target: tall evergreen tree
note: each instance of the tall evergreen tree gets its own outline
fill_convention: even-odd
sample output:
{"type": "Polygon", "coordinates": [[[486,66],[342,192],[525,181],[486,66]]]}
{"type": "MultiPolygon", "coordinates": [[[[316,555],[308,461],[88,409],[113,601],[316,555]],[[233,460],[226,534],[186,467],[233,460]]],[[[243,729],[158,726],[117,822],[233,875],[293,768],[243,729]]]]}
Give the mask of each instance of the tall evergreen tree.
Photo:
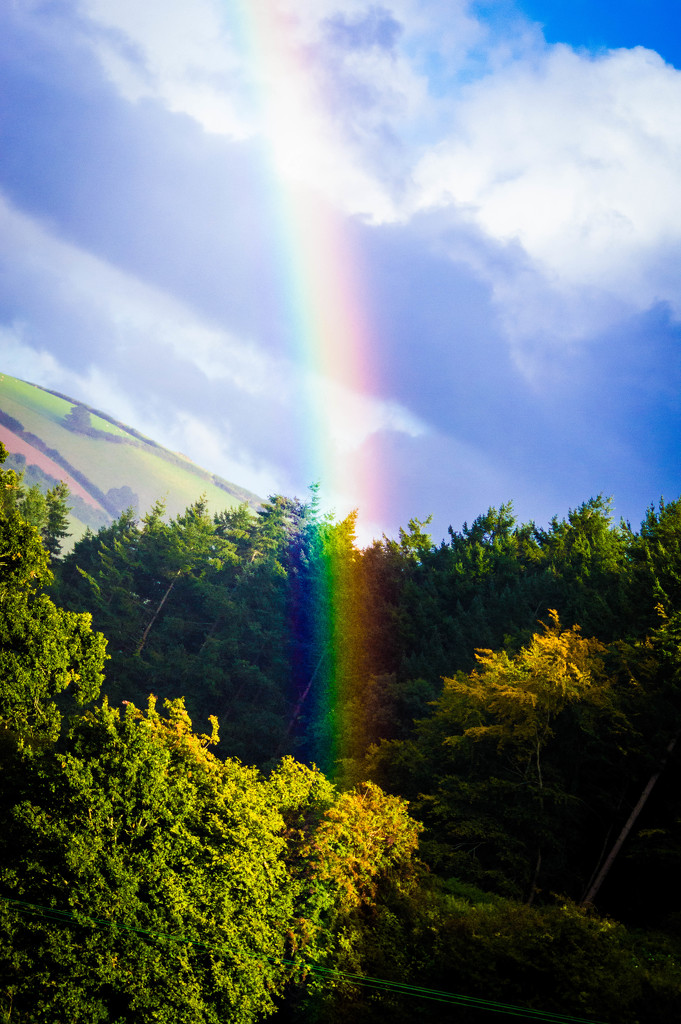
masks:
{"type": "MultiPolygon", "coordinates": [[[[0,721],[5,729],[55,738],[58,732],[60,719],[59,695],[68,691],[80,704],[97,697],[101,683],[106,641],[102,635],[91,631],[91,615],[73,613],[57,607],[42,591],[51,581],[47,552],[36,529],[22,517],[20,505],[0,509],[0,721]]],[[[16,474],[0,469],[0,492],[12,493],[18,485],[16,474]]],[[[0,445],[0,466],[7,453],[0,445]]]]}

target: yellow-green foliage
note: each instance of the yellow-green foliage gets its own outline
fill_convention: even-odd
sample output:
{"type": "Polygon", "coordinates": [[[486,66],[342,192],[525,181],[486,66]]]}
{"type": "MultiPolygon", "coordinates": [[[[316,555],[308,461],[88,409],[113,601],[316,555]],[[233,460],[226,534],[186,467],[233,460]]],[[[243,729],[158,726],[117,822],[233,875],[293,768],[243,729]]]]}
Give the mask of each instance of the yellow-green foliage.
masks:
{"type": "Polygon", "coordinates": [[[332,885],[340,910],[349,911],[362,904],[371,904],[375,897],[378,878],[390,869],[407,862],[415,850],[421,826],[408,815],[406,802],[400,798],[388,795],[371,782],[366,782],[353,791],[341,794],[325,812],[319,824],[303,845],[303,853],[308,859],[314,876],[318,881],[332,885]]]}
{"type": "MultiPolygon", "coordinates": [[[[48,558],[37,530],[22,518],[13,498],[18,482],[15,472],[0,470],[0,492],[5,500],[0,509],[0,727],[22,734],[57,738],[61,717],[55,700],[67,689],[80,703],[96,698],[101,684],[106,642],[104,636],[91,630],[91,616],[87,613],[78,614],[60,609],[40,590],[52,580],[48,565],[48,558]]],[[[0,444],[0,464],[7,454],[0,444]]]]}
{"type": "Polygon", "coordinates": [[[222,763],[206,749],[207,737],[195,736],[181,702],[170,703],[161,717],[152,702],[144,715],[130,704],[122,715],[106,705],[75,720],[58,747],[37,752],[21,751],[4,763],[5,777],[12,780],[12,793],[5,789],[2,809],[3,831],[0,853],[2,890],[24,901],[69,910],[80,922],[59,926],[13,914],[5,915],[2,968],[15,1009],[12,1021],[117,1020],[188,1022],[226,1020],[243,1023],[273,1009],[272,998],[289,973],[283,962],[296,891],[287,881],[282,818],[257,772],[232,761],[222,763]]]}
{"type": "Polygon", "coordinates": [[[114,1020],[245,1023],[271,1011],[290,976],[303,976],[307,965],[334,951],[333,922],[350,907],[373,900],[378,876],[411,855],[419,828],[407,817],[403,803],[368,785],[363,792],[337,796],[323,776],[288,759],[269,781],[235,760],[219,761],[207,747],[218,739],[215,720],[211,737],[194,734],[182,701],[167,701],[163,716],[151,698],[144,714],[130,703],[121,714],[106,704],[75,719],[57,746],[7,751],[1,762],[5,782],[0,800],[0,888],[23,902],[66,910],[73,918],[66,924],[28,918],[10,904],[0,913],[1,969],[13,1007],[12,1021],[114,1020]]]}
{"type": "Polygon", "coordinates": [[[513,657],[505,651],[478,650],[476,657],[480,667],[469,675],[446,680],[443,703],[461,696],[470,705],[472,715],[477,708],[483,724],[469,724],[462,734],[470,738],[497,737],[501,747],[511,744],[529,749],[537,759],[538,771],[540,751],[553,735],[552,722],[570,702],[584,700],[594,703],[602,702],[609,683],[604,668],[605,646],[596,639],[582,637],[578,626],[562,630],[557,611],[549,610],[550,623],[544,626],[544,631],[533,636],[531,642],[513,657]]]}

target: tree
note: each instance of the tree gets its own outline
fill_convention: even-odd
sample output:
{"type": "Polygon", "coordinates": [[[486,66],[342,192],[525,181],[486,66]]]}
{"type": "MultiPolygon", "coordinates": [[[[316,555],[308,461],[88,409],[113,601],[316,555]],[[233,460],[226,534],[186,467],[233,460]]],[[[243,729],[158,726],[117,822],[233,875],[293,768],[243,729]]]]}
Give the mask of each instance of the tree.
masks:
{"type": "Polygon", "coordinates": [[[69,536],[68,523],[68,514],[70,509],[67,503],[69,495],[68,486],[62,481],[47,490],[45,497],[46,509],[45,525],[42,534],[44,544],[50,555],[55,558],[60,555],[62,541],[69,536]]]}
{"type": "MultiPolygon", "coordinates": [[[[478,740],[490,738],[497,741],[499,751],[509,753],[521,777],[536,795],[540,820],[543,816],[546,790],[542,761],[544,749],[552,738],[554,721],[568,704],[585,699],[598,701],[606,684],[603,657],[607,649],[599,640],[583,638],[577,626],[562,631],[557,613],[551,610],[549,624],[513,659],[506,652],[478,651],[477,658],[480,666],[465,683],[462,679],[445,680],[445,688],[461,695],[480,709],[482,722],[465,727],[462,736],[478,740]]],[[[528,900],[533,899],[541,866],[542,850],[538,842],[536,862],[528,900]]]]}
{"type": "MultiPolygon", "coordinates": [[[[0,508],[0,721],[5,728],[20,733],[38,734],[54,739],[58,734],[61,715],[58,706],[59,695],[68,690],[80,704],[97,697],[101,685],[106,642],[102,634],[92,633],[90,614],[77,614],[58,608],[41,590],[51,582],[47,553],[36,528],[27,522],[16,507],[0,508]]],[[[16,473],[0,470],[0,492],[11,493],[17,486],[16,473]]],[[[0,465],[7,454],[0,446],[0,465]]]]}
{"type": "Polygon", "coordinates": [[[72,431],[89,435],[94,432],[91,422],[89,409],[79,403],[73,405],[69,412],[64,418],[63,423],[66,428],[72,431]]]}
{"type": "Polygon", "coordinates": [[[375,926],[392,894],[413,888],[418,865],[414,857],[421,826],[408,815],[406,801],[386,794],[370,782],[339,794],[323,775],[286,758],[269,779],[284,816],[288,846],[287,863],[293,878],[302,886],[299,906],[301,925],[297,940],[305,943],[300,951],[312,968],[305,986],[294,986],[287,997],[285,1019],[311,1021],[342,1020],[348,988],[354,990],[353,983],[334,977],[337,970],[366,974],[361,948],[373,938],[375,926]],[[336,1002],[342,1016],[337,1017],[336,1002]]]}
{"type": "Polygon", "coordinates": [[[651,505],[644,518],[638,536],[629,531],[629,556],[631,564],[631,603],[636,612],[634,623],[638,636],[657,627],[659,620],[658,607],[662,606],[666,615],[670,616],[681,610],[681,499],[667,502],[661,499],[657,509],[651,505]]]}
{"type": "Polygon", "coordinates": [[[38,530],[43,537],[47,519],[47,513],[46,500],[45,496],[38,485],[35,484],[24,491],[18,504],[21,510],[21,514],[24,519],[38,530]]]}
{"type": "Polygon", "coordinates": [[[221,762],[206,749],[218,736],[196,736],[181,702],[167,702],[165,716],[158,713],[152,698],[145,714],[128,703],[122,715],[107,704],[73,720],[59,747],[18,751],[3,764],[6,781],[0,800],[0,884],[22,902],[63,911],[69,916],[56,926],[49,912],[36,919],[21,914],[22,903],[1,915],[0,970],[17,1019],[29,1021],[156,1022],[196,1024],[223,1021],[245,1024],[274,1010],[274,999],[291,972],[283,960],[292,952],[289,934],[296,926],[294,909],[299,887],[285,871],[283,821],[270,790],[256,772],[233,761],[221,762]]]}
{"type": "Polygon", "coordinates": [[[296,748],[298,729],[287,730],[302,689],[311,649],[309,642],[314,604],[305,585],[307,541],[303,538],[304,508],[297,502],[275,497],[255,515],[244,507],[209,517],[202,499],[169,521],[160,502],[138,523],[130,510],[110,526],[79,541],[57,569],[59,599],[75,611],[91,607],[95,625],[108,636],[112,653],[105,689],[114,704],[125,698],[142,705],[151,690],[164,698],[186,697],[188,710],[197,721],[215,712],[223,723],[224,742],[231,754],[262,765],[296,748]]]}
{"type": "MultiPolygon", "coordinates": [[[[644,642],[630,647],[628,651],[646,687],[641,687],[643,699],[636,715],[639,732],[637,739],[641,748],[637,758],[642,764],[633,780],[641,786],[641,777],[644,783],[609,849],[604,849],[583,896],[582,903],[587,906],[595,901],[624,845],[629,840],[640,817],[644,812],[658,781],[670,762],[681,737],[681,717],[679,713],[679,698],[681,678],[681,611],[667,617],[662,606],[658,604],[658,614],[662,621],[644,642]]],[[[671,818],[656,819],[652,831],[658,841],[678,828],[678,813],[674,802],[671,818]]]]}
{"type": "Polygon", "coordinates": [[[303,980],[308,965],[333,962],[342,946],[342,929],[348,913],[372,907],[385,874],[407,868],[419,833],[401,801],[370,785],[340,796],[322,775],[287,758],[269,779],[231,759],[219,761],[207,747],[218,741],[216,719],[210,736],[194,734],[182,701],[168,701],[161,715],[152,697],[144,714],[128,703],[122,713],[104,705],[72,720],[59,745],[6,751],[0,762],[6,782],[0,793],[0,890],[20,902],[0,905],[0,974],[19,1020],[183,1024],[246,1024],[272,1012],[291,978],[303,980]],[[43,908],[36,919],[25,916],[26,905],[43,908]]]}
{"type": "Polygon", "coordinates": [[[476,655],[479,666],[465,682],[460,678],[445,680],[445,689],[463,695],[483,712],[486,722],[468,726],[462,735],[477,739],[496,738],[500,750],[511,747],[515,756],[524,766],[523,773],[529,776],[539,791],[543,788],[542,751],[553,736],[553,722],[568,703],[599,694],[604,682],[604,655],[607,649],[599,640],[582,637],[578,625],[563,631],[556,611],[550,610],[550,623],[544,626],[544,634],[535,634],[530,644],[513,658],[505,651],[479,650],[476,655]]]}
{"type": "Polygon", "coordinates": [[[477,651],[477,669],[445,679],[443,694],[433,705],[433,713],[419,722],[413,739],[381,744],[370,751],[366,763],[367,773],[379,783],[412,799],[414,811],[428,825],[423,851],[437,869],[510,896],[533,899],[539,883],[571,887],[579,894],[592,853],[581,849],[594,801],[594,775],[597,780],[622,735],[612,740],[613,722],[619,714],[613,696],[613,684],[605,659],[608,652],[598,640],[582,637],[578,628],[563,629],[554,611],[547,625],[516,653],[477,651]]]}
{"type": "Polygon", "coordinates": [[[540,532],[540,542],[546,565],[553,582],[551,606],[557,608],[564,620],[579,622],[583,630],[608,642],[626,633],[631,612],[629,591],[631,534],[625,526],[613,524],[612,499],[599,495],[570,511],[566,520],[553,519],[549,530],[540,532]]]}
{"type": "MultiPolygon", "coordinates": [[[[8,511],[12,509],[19,511],[23,519],[35,528],[39,533],[47,550],[51,557],[59,557],[62,540],[69,535],[68,528],[68,515],[70,508],[67,504],[69,493],[68,487],[62,480],[43,493],[39,485],[35,484],[27,488],[24,485],[24,472],[17,474],[11,470],[5,470],[2,506],[8,511]]],[[[4,455],[0,464],[5,462],[8,456],[6,451],[3,447],[4,455]]]]}

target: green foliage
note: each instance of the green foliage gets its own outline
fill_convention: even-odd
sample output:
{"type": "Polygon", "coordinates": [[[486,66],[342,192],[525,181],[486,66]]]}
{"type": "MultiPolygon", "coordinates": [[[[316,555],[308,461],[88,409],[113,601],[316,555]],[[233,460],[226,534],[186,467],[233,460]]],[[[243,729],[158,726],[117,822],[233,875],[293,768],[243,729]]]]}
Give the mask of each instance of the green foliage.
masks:
{"type": "Polygon", "coordinates": [[[432,715],[421,721],[413,741],[385,743],[372,749],[364,767],[379,783],[413,798],[416,814],[428,823],[424,854],[441,870],[510,896],[534,898],[538,888],[568,890],[578,899],[593,867],[603,821],[612,828],[612,796],[631,770],[620,752],[624,736],[634,739],[635,731],[624,712],[632,684],[616,675],[615,659],[598,640],[582,637],[578,628],[562,629],[555,611],[548,625],[514,656],[506,652],[478,651],[478,669],[445,680],[442,696],[434,703],[432,715]]]}
{"type": "Polygon", "coordinates": [[[652,505],[647,511],[638,535],[630,533],[629,546],[632,569],[632,597],[640,605],[644,628],[654,628],[659,622],[658,607],[662,606],[666,615],[681,611],[681,500],[665,503],[662,499],[657,510],[652,505]]]}
{"type": "MultiPolygon", "coordinates": [[[[3,471],[3,493],[2,506],[7,511],[13,510],[20,512],[22,518],[38,531],[47,550],[51,557],[55,558],[60,555],[62,541],[69,536],[68,519],[70,507],[67,503],[69,491],[65,483],[59,482],[52,487],[42,488],[36,483],[27,488],[24,482],[24,471],[18,473],[11,469],[3,471]]],[[[7,450],[3,446],[0,465],[8,460],[7,450]]]]}
{"type": "Polygon", "coordinates": [[[14,1021],[127,1021],[248,1022],[272,1012],[290,977],[303,977],[305,966],[335,955],[341,928],[349,910],[373,904],[381,877],[410,861],[418,830],[400,801],[371,786],[338,797],[322,775],[287,758],[268,780],[233,760],[220,761],[206,748],[217,741],[217,721],[210,737],[194,734],[182,701],[166,702],[166,716],[159,715],[152,697],[144,715],[129,703],[122,714],[106,704],[74,720],[57,746],[8,750],[2,760],[0,889],[27,903],[69,912],[74,920],[67,924],[27,917],[9,903],[0,914],[0,970],[14,1021]]]}
{"type": "Polygon", "coordinates": [[[112,659],[107,675],[107,693],[113,703],[125,699],[142,704],[150,690],[172,700],[186,694],[189,709],[197,720],[217,713],[230,751],[246,760],[266,761],[286,749],[288,652],[291,644],[288,635],[286,548],[287,540],[283,506],[254,517],[244,506],[212,518],[201,499],[180,515],[168,521],[159,502],[139,524],[130,511],[109,527],[81,540],[59,570],[57,595],[69,608],[91,608],[95,625],[109,637],[112,659]]]}
{"type": "Polygon", "coordinates": [[[40,590],[51,581],[47,554],[36,528],[23,518],[20,505],[13,498],[19,484],[15,472],[0,470],[0,489],[9,499],[0,511],[0,725],[17,733],[56,739],[60,724],[59,695],[67,691],[81,704],[96,698],[101,684],[106,642],[102,635],[92,632],[90,615],[73,613],[59,608],[40,590]]]}
{"type": "Polygon", "coordinates": [[[23,750],[3,766],[12,790],[3,786],[2,887],[29,902],[70,910],[81,922],[68,928],[5,913],[2,972],[13,1001],[13,1018],[22,1021],[230,1021],[245,1022],[274,1009],[272,1000],[289,972],[283,965],[296,888],[287,884],[281,818],[257,772],[232,761],[221,763],[205,749],[210,738],[195,736],[181,702],[167,704],[167,717],[159,716],[152,700],[145,715],[128,704],[122,717],[107,705],[76,720],[59,747],[39,752],[23,750]],[[214,951],[152,937],[148,932],[175,935],[214,947],[214,951]],[[89,924],[91,917],[111,922],[104,928],[89,924]]]}
{"type": "Polygon", "coordinates": [[[68,523],[68,514],[70,510],[67,504],[69,494],[68,487],[61,481],[52,488],[48,489],[45,495],[45,522],[42,534],[44,544],[51,556],[56,557],[60,554],[62,541],[69,536],[68,523]]]}
{"type": "Polygon", "coordinates": [[[554,735],[552,723],[568,704],[583,699],[602,704],[604,691],[607,687],[603,659],[606,649],[599,640],[583,638],[578,626],[562,631],[556,610],[549,610],[550,624],[513,658],[503,652],[479,650],[476,655],[479,666],[468,679],[446,679],[442,704],[449,703],[450,694],[454,696],[453,706],[460,697],[466,707],[465,715],[481,719],[484,724],[467,725],[461,735],[476,740],[492,738],[498,742],[498,750],[507,752],[510,748],[521,772],[539,789],[543,788],[541,752],[554,735]]]}
{"type": "Polygon", "coordinates": [[[327,810],[314,832],[301,847],[315,882],[330,885],[335,895],[335,902],[342,912],[374,902],[378,878],[390,868],[408,862],[416,847],[420,826],[408,816],[404,800],[384,794],[374,783],[366,782],[354,791],[341,794],[327,810]]]}
{"type": "Polygon", "coordinates": [[[64,418],[63,423],[66,428],[77,433],[90,434],[93,430],[90,417],[90,413],[82,404],[74,404],[68,413],[64,418]]]}
{"type": "Polygon", "coordinates": [[[385,887],[369,921],[357,914],[347,921],[336,963],[351,976],[319,987],[293,1007],[286,1020],[316,1024],[338,1024],[350,1020],[370,1024],[408,1024],[415,1019],[434,1024],[447,1020],[475,1024],[486,1017],[485,1009],[423,998],[424,988],[491,1003],[498,1012],[507,1004],[509,1013],[499,1019],[523,1017],[523,1008],[545,1013],[569,1014],[614,1024],[640,1024],[641,1020],[670,1024],[677,1020],[681,986],[681,950],[678,944],[660,937],[629,934],[621,924],[585,911],[564,899],[550,907],[534,908],[457,885],[445,885],[428,876],[414,875],[407,881],[385,887]],[[392,980],[413,991],[387,993],[377,986],[360,984],[351,975],[392,980]]]}
{"type": "MultiPolygon", "coordinates": [[[[469,995],[484,993],[486,998],[544,1011],[578,1015],[619,1024],[642,1020],[673,1021],[672,1005],[678,998],[681,979],[678,956],[670,958],[669,970],[646,969],[631,937],[618,923],[588,914],[566,901],[539,910],[507,901],[467,904],[462,901],[433,896],[411,911],[424,945],[420,948],[430,985],[447,989],[456,976],[456,990],[469,995]],[[674,995],[670,1002],[670,987],[674,995]]],[[[461,1021],[477,1021],[480,1014],[461,1012],[461,1021]]],[[[423,1019],[438,1019],[437,1014],[423,1019]]]]}
{"type": "MultiPolygon", "coordinates": [[[[220,717],[224,751],[269,767],[287,750],[319,764],[347,789],[339,795],[320,773],[287,759],[267,780],[269,799],[282,817],[282,863],[295,908],[287,924],[287,946],[308,963],[450,987],[444,965],[463,962],[467,943],[490,968],[456,967],[469,992],[497,991],[512,1002],[527,1002],[528,986],[536,986],[545,1006],[600,1014],[598,984],[633,1023],[642,997],[639,985],[612,996],[614,976],[637,963],[629,937],[566,904],[558,914],[555,892],[579,900],[679,728],[677,689],[681,647],[675,579],[680,578],[677,509],[669,504],[649,513],[640,536],[613,523],[610,501],[598,496],[543,529],[516,521],[511,504],[489,510],[437,548],[420,520],[412,520],[396,541],[384,538],[362,551],[356,544],[354,514],[341,522],[320,515],[315,495],[306,503],[277,495],[252,514],[244,506],[210,518],[201,500],[170,520],[159,504],[139,523],[130,511],[101,533],[87,537],[59,567],[56,594],[73,611],[92,609],[96,626],[110,635],[113,657],[106,687],[112,700],[141,702],[150,689],[174,700],[185,694],[193,717],[220,717]],[[570,985],[602,959],[605,974],[579,996],[546,988],[555,955],[564,960],[570,985]],[[420,850],[432,870],[451,880],[442,892],[420,881],[412,855],[418,829],[405,812],[404,797],[426,826],[420,850]],[[592,959],[571,958],[571,943],[582,943],[592,959]],[[522,960],[532,955],[543,964],[536,974],[522,960]],[[537,910],[513,902],[534,899],[537,910]],[[421,956],[412,936],[421,935],[421,956]]],[[[674,757],[603,891],[603,905],[673,929],[660,887],[641,877],[671,879],[678,864],[678,766],[674,757]],[[652,896],[646,912],[626,897],[625,888],[652,896]]],[[[301,973],[281,1013],[307,1020],[375,1019],[410,1012],[400,1000],[365,995],[347,980],[303,986],[301,973]]],[[[668,985],[634,968],[659,993],[668,985]]],[[[678,997],[673,969],[666,992],[678,997]]]]}

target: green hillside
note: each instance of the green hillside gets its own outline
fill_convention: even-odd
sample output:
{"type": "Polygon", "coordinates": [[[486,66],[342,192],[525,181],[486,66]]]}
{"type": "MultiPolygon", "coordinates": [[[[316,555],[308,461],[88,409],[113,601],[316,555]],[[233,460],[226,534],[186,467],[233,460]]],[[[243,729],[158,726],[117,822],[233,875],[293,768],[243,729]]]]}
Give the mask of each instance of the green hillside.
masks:
{"type": "Polygon", "coordinates": [[[203,494],[214,511],[244,503],[255,506],[260,502],[257,496],[199,467],[185,456],[168,450],[104,413],[76,400],[7,375],[0,375],[0,439],[11,454],[7,465],[24,472],[24,482],[29,485],[36,483],[44,490],[62,479],[68,484],[70,491],[72,543],[89,527],[94,530],[110,522],[124,509],[132,506],[142,516],[158,498],[164,498],[169,515],[176,515],[203,494]]]}

